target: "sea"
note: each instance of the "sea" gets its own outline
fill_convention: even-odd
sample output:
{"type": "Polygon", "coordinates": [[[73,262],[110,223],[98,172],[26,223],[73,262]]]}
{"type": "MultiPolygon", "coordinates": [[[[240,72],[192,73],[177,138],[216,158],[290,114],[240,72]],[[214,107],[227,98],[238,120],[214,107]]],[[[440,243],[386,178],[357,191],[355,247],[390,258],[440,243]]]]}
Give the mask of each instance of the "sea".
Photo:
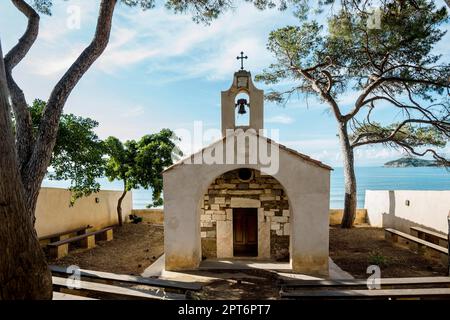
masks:
{"type": "MultiPolygon", "coordinates": [[[[444,168],[434,167],[415,167],[399,168],[377,167],[355,167],[357,182],[357,190],[358,208],[364,208],[365,190],[450,190],[450,171],[444,168]]],[[[344,207],[344,185],[343,168],[335,167],[331,174],[330,208],[338,209],[344,207]]],[[[151,202],[152,196],[151,190],[139,189],[132,190],[133,196],[133,207],[137,209],[145,208],[151,202]]],[[[106,178],[102,178],[98,180],[102,190],[122,190],[122,181],[117,181],[109,182],[106,178]]],[[[42,184],[43,187],[51,187],[66,188],[70,186],[70,181],[54,181],[45,179],[42,184]]]]}

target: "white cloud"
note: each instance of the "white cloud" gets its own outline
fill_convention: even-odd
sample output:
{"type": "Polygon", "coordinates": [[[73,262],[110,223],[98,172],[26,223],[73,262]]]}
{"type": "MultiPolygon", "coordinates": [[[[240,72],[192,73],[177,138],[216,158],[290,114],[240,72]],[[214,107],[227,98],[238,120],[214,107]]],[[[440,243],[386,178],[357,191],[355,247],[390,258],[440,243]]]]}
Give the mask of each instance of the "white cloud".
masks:
{"type": "MultiPolygon", "coordinates": [[[[65,72],[69,68],[84,49],[89,43],[95,30],[95,22],[99,7],[98,1],[91,1],[73,0],[69,2],[55,2],[52,8],[52,16],[41,15],[40,25],[38,37],[30,52],[19,67],[23,67],[29,74],[43,76],[54,80],[65,72]],[[80,28],[72,28],[68,23],[70,14],[67,9],[71,7],[80,7],[80,28]]],[[[13,31],[22,32],[21,28],[13,31]]]]}
{"type": "Polygon", "coordinates": [[[364,148],[360,148],[355,150],[355,161],[367,162],[368,161],[387,161],[394,158],[400,157],[402,156],[402,152],[398,150],[390,148],[380,147],[368,147],[364,148]]]}
{"type": "MultiPolygon", "coordinates": [[[[105,51],[92,68],[108,74],[112,74],[142,62],[147,62],[147,73],[168,73],[168,78],[179,79],[198,77],[205,77],[209,79],[223,79],[239,67],[235,57],[242,49],[249,57],[245,67],[253,71],[259,66],[266,66],[271,58],[265,47],[267,35],[260,30],[266,30],[274,23],[270,20],[281,13],[275,10],[258,11],[252,5],[244,4],[236,12],[227,12],[208,26],[194,23],[189,15],[176,15],[162,7],[146,11],[121,5],[116,9],[110,43],[105,51]]],[[[54,7],[54,15],[43,19],[38,41],[33,49],[35,65],[42,65],[33,69],[33,73],[47,76],[58,73],[73,61],[89,43],[95,28],[95,21],[97,5],[90,5],[88,10],[83,9],[81,30],[74,30],[67,27],[67,5],[60,5],[54,7]]]]}
{"type": "MultiPolygon", "coordinates": [[[[333,166],[342,166],[342,154],[341,152],[338,138],[326,138],[315,136],[305,137],[299,140],[284,141],[282,144],[318,160],[322,161],[333,166]]],[[[401,150],[397,150],[392,148],[387,148],[380,145],[368,146],[355,149],[354,156],[356,165],[380,165],[386,162],[403,156],[404,154],[401,150]]],[[[441,151],[445,153],[445,149],[441,151]]]]}
{"type": "Polygon", "coordinates": [[[122,27],[115,27],[112,32],[110,42],[104,53],[99,58],[95,67],[106,73],[111,74],[115,73],[118,69],[127,67],[130,65],[134,64],[158,54],[158,50],[151,50],[137,45],[139,39],[139,35],[138,31],[122,27]]]}
{"type": "Polygon", "coordinates": [[[130,108],[126,108],[125,111],[122,115],[124,117],[128,118],[137,117],[142,115],[145,113],[145,109],[142,105],[138,105],[130,108]]]}
{"type": "Polygon", "coordinates": [[[286,124],[290,124],[294,122],[295,120],[295,119],[289,116],[285,115],[279,115],[268,118],[265,122],[267,123],[286,124]]]}
{"type": "Polygon", "coordinates": [[[339,148],[339,142],[338,138],[334,139],[320,138],[315,138],[313,137],[308,139],[296,140],[286,141],[282,143],[287,146],[294,149],[301,150],[308,150],[313,151],[326,149],[339,148]]]}
{"type": "Polygon", "coordinates": [[[73,49],[68,52],[45,55],[36,56],[31,60],[26,60],[25,64],[28,71],[33,74],[41,76],[54,77],[61,75],[70,67],[77,58],[83,49],[81,47],[77,49],[73,49]]]}
{"type": "MultiPolygon", "coordinates": [[[[106,50],[94,65],[92,69],[111,75],[141,63],[146,63],[144,69],[150,74],[158,73],[159,83],[165,83],[178,80],[202,77],[211,80],[222,80],[228,78],[230,74],[238,69],[238,63],[234,57],[242,50],[250,57],[246,62],[246,69],[256,72],[274,60],[265,47],[269,30],[297,21],[289,11],[281,12],[275,9],[262,11],[255,9],[252,4],[242,3],[238,9],[227,12],[207,26],[194,23],[189,15],[177,15],[162,7],[144,11],[139,8],[131,8],[122,4],[116,8],[110,42],[106,50]]],[[[43,19],[40,38],[44,45],[39,47],[35,56],[39,66],[31,69],[35,74],[49,76],[57,74],[69,66],[90,41],[95,27],[95,22],[98,10],[98,1],[93,1],[87,6],[79,0],[72,0],[69,5],[81,6],[81,32],[67,28],[67,3],[54,4],[54,16],[43,19]]]]}
{"type": "Polygon", "coordinates": [[[330,109],[330,107],[327,103],[322,101],[314,94],[309,94],[307,95],[303,93],[299,93],[293,96],[292,96],[290,100],[285,104],[285,107],[289,109],[314,109],[316,108],[328,110],[330,109]]]}
{"type": "Polygon", "coordinates": [[[358,97],[360,96],[361,92],[357,91],[348,91],[338,97],[337,102],[340,106],[347,106],[352,107],[355,103],[358,97]]]}
{"type": "Polygon", "coordinates": [[[82,32],[83,28],[91,28],[91,25],[95,22],[99,8],[99,3],[96,1],[70,0],[72,1],[54,1],[52,7],[52,15],[50,16],[41,15],[39,35],[38,36],[38,42],[42,41],[58,45],[61,45],[61,41],[68,43],[66,39],[69,35],[72,36],[82,32]],[[79,19],[79,29],[72,23],[74,16],[74,14],[79,14],[80,15],[74,18],[79,19]]]}
{"type": "MultiPolygon", "coordinates": [[[[246,69],[255,70],[268,64],[272,58],[265,48],[267,37],[266,31],[274,26],[274,18],[283,14],[276,10],[259,11],[249,4],[243,4],[238,10],[228,12],[207,26],[194,23],[188,15],[175,15],[162,7],[146,11],[128,8],[118,11],[113,29],[111,43],[105,53],[99,60],[98,68],[107,73],[113,73],[120,69],[144,62],[148,62],[147,72],[151,74],[156,72],[167,75],[167,81],[198,77],[203,77],[213,80],[224,79],[239,68],[235,56],[242,50],[250,57],[246,64],[246,69]]],[[[289,22],[284,20],[283,25],[289,22]]]]}
{"type": "Polygon", "coordinates": [[[338,159],[339,151],[339,141],[338,139],[318,137],[310,136],[312,137],[305,137],[300,140],[293,140],[280,142],[288,147],[298,151],[299,152],[330,165],[340,165],[341,163],[340,159],[338,159]]]}

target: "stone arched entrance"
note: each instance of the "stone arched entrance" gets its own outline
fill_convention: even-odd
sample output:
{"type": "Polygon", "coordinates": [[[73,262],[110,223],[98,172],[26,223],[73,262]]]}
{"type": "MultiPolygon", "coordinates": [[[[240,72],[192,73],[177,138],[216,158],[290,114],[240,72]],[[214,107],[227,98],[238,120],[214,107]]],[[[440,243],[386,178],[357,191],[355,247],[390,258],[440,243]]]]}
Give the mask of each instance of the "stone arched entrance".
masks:
{"type": "Polygon", "coordinates": [[[246,168],[240,168],[225,173],[217,177],[209,186],[203,195],[200,216],[202,258],[213,258],[254,257],[258,259],[268,259],[289,262],[290,220],[289,200],[286,192],[280,182],[270,175],[266,175],[257,170],[246,168]]]}

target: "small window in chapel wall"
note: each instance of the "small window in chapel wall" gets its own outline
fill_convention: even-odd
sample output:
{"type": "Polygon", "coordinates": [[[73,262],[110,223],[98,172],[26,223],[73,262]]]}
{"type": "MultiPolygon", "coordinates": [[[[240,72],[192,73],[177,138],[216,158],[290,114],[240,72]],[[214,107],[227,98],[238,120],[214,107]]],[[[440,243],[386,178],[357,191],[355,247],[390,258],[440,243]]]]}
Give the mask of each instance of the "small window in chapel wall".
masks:
{"type": "Polygon", "coordinates": [[[238,172],[238,176],[241,181],[246,182],[250,181],[253,177],[253,170],[252,170],[248,168],[240,168],[238,172]]]}

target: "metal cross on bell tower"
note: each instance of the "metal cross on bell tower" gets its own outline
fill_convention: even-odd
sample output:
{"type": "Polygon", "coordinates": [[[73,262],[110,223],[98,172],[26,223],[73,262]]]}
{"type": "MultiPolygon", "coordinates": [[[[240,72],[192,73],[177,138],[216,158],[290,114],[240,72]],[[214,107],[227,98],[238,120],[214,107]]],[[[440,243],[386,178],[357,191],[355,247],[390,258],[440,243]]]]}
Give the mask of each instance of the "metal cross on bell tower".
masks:
{"type": "Polygon", "coordinates": [[[243,55],[245,54],[241,51],[240,56],[235,57],[238,59],[236,60],[241,60],[241,68],[239,69],[244,70],[243,61],[244,59],[248,59],[248,57],[243,55]]]}

